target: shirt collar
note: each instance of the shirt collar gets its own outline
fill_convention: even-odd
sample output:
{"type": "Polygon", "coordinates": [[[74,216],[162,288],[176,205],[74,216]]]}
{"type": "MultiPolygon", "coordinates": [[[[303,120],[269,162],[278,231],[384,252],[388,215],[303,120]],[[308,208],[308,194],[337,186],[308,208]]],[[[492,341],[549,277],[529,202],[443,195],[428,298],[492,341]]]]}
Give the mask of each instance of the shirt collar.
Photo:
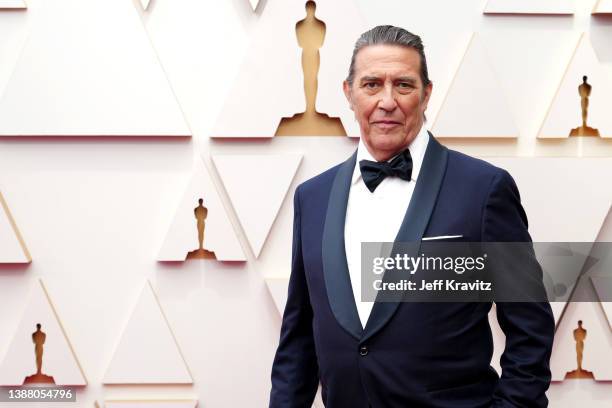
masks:
{"type": "MultiPolygon", "coordinates": [[[[412,158],[413,166],[411,177],[411,181],[416,181],[419,175],[425,153],[430,137],[424,125],[423,125],[415,138],[408,147],[412,158]]],[[[356,162],[352,177],[352,186],[360,180],[361,180],[361,172],[359,166],[359,160],[365,160],[376,161],[365,146],[362,138],[360,138],[357,153],[356,162]]],[[[388,161],[392,160],[391,157],[388,161]]]]}

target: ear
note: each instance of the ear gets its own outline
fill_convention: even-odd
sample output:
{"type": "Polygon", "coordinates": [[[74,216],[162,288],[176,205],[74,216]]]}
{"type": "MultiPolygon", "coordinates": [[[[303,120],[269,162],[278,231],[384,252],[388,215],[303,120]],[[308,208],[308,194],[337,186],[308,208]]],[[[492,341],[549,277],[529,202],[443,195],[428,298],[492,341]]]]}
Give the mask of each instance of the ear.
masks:
{"type": "Polygon", "coordinates": [[[353,106],[351,91],[349,83],[345,80],[343,82],[343,90],[349,104],[350,109],[354,111],[353,106]]]}
{"type": "Polygon", "coordinates": [[[430,80],[430,82],[424,89],[423,101],[422,102],[424,109],[426,109],[433,89],[433,84],[430,80]]]}

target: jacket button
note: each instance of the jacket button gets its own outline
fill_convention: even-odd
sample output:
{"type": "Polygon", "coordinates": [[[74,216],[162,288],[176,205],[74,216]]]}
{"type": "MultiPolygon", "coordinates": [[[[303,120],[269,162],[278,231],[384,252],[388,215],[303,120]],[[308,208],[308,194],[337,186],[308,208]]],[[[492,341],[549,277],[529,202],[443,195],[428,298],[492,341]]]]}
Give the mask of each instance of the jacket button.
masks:
{"type": "Polygon", "coordinates": [[[362,345],[359,350],[359,354],[362,356],[366,356],[367,355],[369,351],[367,347],[368,346],[362,345]]]}

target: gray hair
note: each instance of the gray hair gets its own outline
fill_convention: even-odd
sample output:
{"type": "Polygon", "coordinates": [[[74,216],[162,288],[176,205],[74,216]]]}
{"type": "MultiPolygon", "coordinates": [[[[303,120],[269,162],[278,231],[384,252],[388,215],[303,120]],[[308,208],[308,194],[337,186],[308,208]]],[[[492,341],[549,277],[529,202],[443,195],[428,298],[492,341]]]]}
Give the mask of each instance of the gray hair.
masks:
{"type": "Polygon", "coordinates": [[[420,57],[420,75],[423,86],[427,86],[430,82],[428,75],[426,60],[423,43],[420,37],[402,28],[389,25],[381,25],[373,28],[363,33],[356,42],[354,48],[350,64],[349,71],[346,81],[352,87],[355,71],[355,62],[358,52],[363,48],[372,45],[382,44],[391,45],[396,45],[411,48],[417,51],[420,57]]]}

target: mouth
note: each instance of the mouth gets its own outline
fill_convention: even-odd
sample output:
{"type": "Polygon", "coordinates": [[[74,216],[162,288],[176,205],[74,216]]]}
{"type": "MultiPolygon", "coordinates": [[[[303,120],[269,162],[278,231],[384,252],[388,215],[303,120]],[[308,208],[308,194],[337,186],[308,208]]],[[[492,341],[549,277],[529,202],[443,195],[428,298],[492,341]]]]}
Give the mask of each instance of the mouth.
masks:
{"type": "Polygon", "coordinates": [[[395,127],[401,125],[401,123],[396,121],[384,120],[380,121],[376,121],[372,124],[382,129],[390,129],[395,127]]]}

